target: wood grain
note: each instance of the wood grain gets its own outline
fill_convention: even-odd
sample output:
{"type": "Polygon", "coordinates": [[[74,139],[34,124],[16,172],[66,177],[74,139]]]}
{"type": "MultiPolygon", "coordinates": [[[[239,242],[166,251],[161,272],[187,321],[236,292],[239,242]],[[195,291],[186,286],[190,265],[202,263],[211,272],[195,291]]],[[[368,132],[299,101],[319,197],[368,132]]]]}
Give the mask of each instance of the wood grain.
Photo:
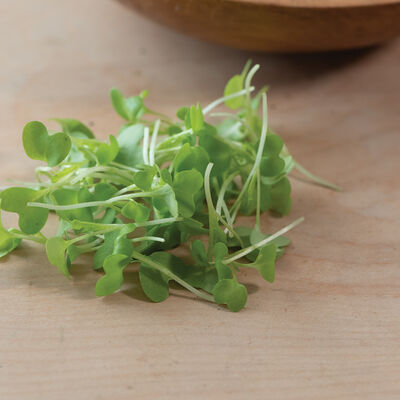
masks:
{"type": "MultiPolygon", "coordinates": [[[[293,212],[289,219],[263,218],[263,229],[269,232],[302,215],[307,220],[289,235],[294,243],[279,262],[275,284],[270,285],[251,272],[243,276],[250,293],[247,308],[236,314],[194,299],[179,289],[163,304],[150,304],[139,290],[134,266],[126,275],[127,281],[122,291],[105,299],[96,298],[93,288],[99,275],[91,270],[87,258],[74,265],[72,281],[67,280],[45,260],[43,249],[27,243],[0,263],[0,398],[7,400],[197,399],[352,400],[397,400],[400,396],[400,233],[400,118],[399,41],[371,51],[315,56],[269,56],[226,49],[185,38],[128,13],[116,3],[104,0],[66,1],[37,0],[33,2],[0,2],[0,52],[3,56],[0,71],[0,119],[1,123],[0,186],[9,184],[8,178],[32,180],[34,163],[24,156],[21,141],[22,126],[33,118],[47,123],[50,117],[75,117],[91,125],[101,138],[116,132],[122,121],[111,110],[107,93],[113,85],[130,95],[148,87],[150,106],[168,113],[199,100],[204,105],[220,94],[227,78],[240,70],[248,57],[263,65],[255,84],[270,84],[270,123],[282,135],[296,158],[311,170],[345,187],[344,193],[336,193],[293,180],[293,212]]],[[[5,224],[15,223],[13,214],[6,215],[5,224]]]]}
{"type": "Polygon", "coordinates": [[[118,0],[150,18],[186,34],[205,40],[241,49],[250,50],[280,52],[309,52],[348,49],[369,46],[386,41],[400,34],[400,0],[394,0],[251,0],[118,0]]]}

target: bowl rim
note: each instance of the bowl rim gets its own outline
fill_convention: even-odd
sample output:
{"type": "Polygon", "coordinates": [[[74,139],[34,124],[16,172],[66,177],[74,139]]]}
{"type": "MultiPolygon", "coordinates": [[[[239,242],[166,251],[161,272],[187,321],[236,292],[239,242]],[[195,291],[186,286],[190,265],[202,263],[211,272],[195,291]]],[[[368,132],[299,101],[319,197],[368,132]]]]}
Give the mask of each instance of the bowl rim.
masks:
{"type": "Polygon", "coordinates": [[[261,6],[281,7],[290,8],[298,8],[321,9],[343,9],[350,8],[373,7],[378,7],[394,5],[400,5],[400,0],[224,0],[228,3],[236,3],[249,4],[261,6]]]}

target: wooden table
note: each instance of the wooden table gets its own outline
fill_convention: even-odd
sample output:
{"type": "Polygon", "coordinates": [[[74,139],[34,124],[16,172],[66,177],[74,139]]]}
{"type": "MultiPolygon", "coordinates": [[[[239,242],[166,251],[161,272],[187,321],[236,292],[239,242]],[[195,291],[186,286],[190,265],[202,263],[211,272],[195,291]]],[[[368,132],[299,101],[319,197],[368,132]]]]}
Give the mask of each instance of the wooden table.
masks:
{"type": "MultiPolygon", "coordinates": [[[[93,288],[98,276],[83,260],[73,268],[73,282],[67,280],[45,260],[43,249],[28,243],[0,262],[0,398],[5,400],[122,399],[318,399],[400,399],[400,156],[400,40],[372,50],[352,53],[308,56],[278,56],[243,53],[198,42],[160,28],[125,10],[121,5],[105,0],[14,1],[0,1],[0,115],[2,142],[0,150],[0,185],[7,185],[7,178],[31,180],[35,163],[24,157],[20,135],[25,122],[34,119],[45,121],[52,117],[75,117],[91,125],[101,138],[116,131],[121,122],[109,105],[108,90],[115,85],[128,95],[146,88],[150,90],[149,104],[167,113],[198,100],[205,104],[221,94],[226,79],[239,70],[249,56],[262,65],[257,84],[270,83],[270,114],[272,127],[283,136],[296,158],[308,168],[345,187],[341,194],[293,180],[293,213],[286,219],[263,218],[263,229],[271,231],[302,215],[307,221],[289,234],[294,243],[278,264],[276,281],[272,286],[249,272],[244,278],[250,293],[247,308],[236,314],[195,299],[180,290],[161,305],[148,302],[138,288],[134,268],[127,273],[127,282],[122,291],[104,299],[95,297],[93,288]]],[[[6,224],[16,221],[12,215],[5,220],[6,224]]]]}

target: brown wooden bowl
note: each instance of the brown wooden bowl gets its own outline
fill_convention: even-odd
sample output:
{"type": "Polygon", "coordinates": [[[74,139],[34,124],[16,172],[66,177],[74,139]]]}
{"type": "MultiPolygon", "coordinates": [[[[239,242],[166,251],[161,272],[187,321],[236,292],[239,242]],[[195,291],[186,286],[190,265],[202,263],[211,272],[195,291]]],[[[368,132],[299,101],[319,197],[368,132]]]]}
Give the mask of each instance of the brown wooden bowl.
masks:
{"type": "Polygon", "coordinates": [[[307,52],[337,50],[374,45],[388,40],[400,34],[400,0],[118,0],[150,18],[184,33],[209,41],[237,48],[249,50],[281,52],[307,52]]]}

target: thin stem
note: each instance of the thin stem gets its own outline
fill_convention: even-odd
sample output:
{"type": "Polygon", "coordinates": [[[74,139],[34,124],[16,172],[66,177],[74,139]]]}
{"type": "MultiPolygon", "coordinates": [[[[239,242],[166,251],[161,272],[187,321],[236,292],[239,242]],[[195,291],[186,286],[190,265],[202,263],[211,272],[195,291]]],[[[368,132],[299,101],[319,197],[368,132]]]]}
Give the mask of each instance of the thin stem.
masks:
{"type": "Polygon", "coordinates": [[[160,151],[164,149],[159,150],[157,149],[161,146],[164,146],[169,143],[174,143],[177,139],[178,138],[191,134],[193,134],[193,130],[191,128],[187,130],[185,130],[167,138],[159,143],[156,151],[160,151]]]}
{"type": "Polygon", "coordinates": [[[258,166],[256,174],[257,184],[257,196],[256,215],[256,224],[259,228],[260,227],[260,223],[261,199],[261,182],[260,171],[260,167],[258,166]]]}
{"type": "Polygon", "coordinates": [[[66,205],[56,205],[43,203],[33,202],[28,202],[27,205],[33,207],[44,208],[56,211],[71,210],[89,207],[103,206],[112,204],[118,201],[123,201],[139,197],[151,197],[157,192],[156,190],[151,192],[140,192],[117,196],[103,201],[99,201],[85,202],[76,204],[66,205]]]}
{"type": "Polygon", "coordinates": [[[222,104],[226,101],[234,98],[239,97],[245,94],[249,91],[250,92],[254,91],[255,87],[249,87],[249,89],[243,89],[231,95],[225,96],[218,99],[214,101],[207,106],[203,109],[203,115],[205,115],[213,109],[222,104]]]}
{"type": "Polygon", "coordinates": [[[121,229],[122,226],[114,225],[114,226],[109,228],[93,232],[88,233],[74,238],[69,240],[68,241],[69,244],[72,244],[89,238],[95,236],[102,235],[102,234],[111,232],[118,229],[121,229]]]}
{"type": "Polygon", "coordinates": [[[10,233],[13,237],[25,240],[28,240],[36,242],[41,244],[45,244],[46,243],[46,239],[44,238],[32,235],[25,235],[25,234],[13,231],[12,231],[7,232],[10,233]]]}
{"type": "Polygon", "coordinates": [[[144,237],[134,238],[130,240],[133,242],[150,241],[154,241],[164,243],[165,241],[165,239],[160,237],[150,236],[142,236],[144,237]]]}
{"type": "Polygon", "coordinates": [[[139,170],[135,168],[127,166],[123,164],[122,164],[114,161],[109,164],[110,165],[123,169],[125,169],[132,172],[138,172],[139,170]]]}
{"type": "Polygon", "coordinates": [[[142,152],[143,156],[144,164],[149,165],[149,156],[148,152],[149,142],[149,128],[147,127],[144,128],[143,147],[142,152]]]}
{"type": "Polygon", "coordinates": [[[149,155],[149,163],[150,165],[154,165],[155,161],[155,156],[156,142],[159,129],[160,125],[160,121],[159,119],[155,122],[150,146],[149,155]]]}
{"type": "Polygon", "coordinates": [[[331,183],[322,178],[319,177],[315,175],[309,171],[303,166],[296,161],[294,161],[295,168],[304,176],[316,184],[336,191],[344,191],[341,187],[331,183]]]}
{"type": "Polygon", "coordinates": [[[204,178],[204,186],[206,201],[208,209],[209,219],[209,231],[208,258],[210,262],[213,258],[214,236],[214,229],[217,228],[216,223],[216,216],[217,214],[214,208],[210,187],[210,174],[213,167],[213,163],[209,163],[206,168],[204,178]]]}
{"type": "Polygon", "coordinates": [[[238,173],[234,172],[226,179],[224,181],[221,187],[221,189],[218,196],[216,207],[216,212],[220,214],[221,213],[221,209],[226,191],[229,185],[233,180],[236,176],[237,174],[238,173]]]}
{"type": "Polygon", "coordinates": [[[262,240],[255,244],[246,248],[246,249],[241,250],[233,255],[229,258],[223,260],[224,263],[227,264],[231,263],[245,256],[258,248],[263,246],[269,243],[278,237],[282,235],[295,227],[304,221],[304,217],[300,217],[300,218],[273,234],[267,238],[262,240]]]}
{"type": "Polygon", "coordinates": [[[233,220],[235,220],[236,215],[238,211],[243,197],[248,187],[253,176],[260,164],[265,143],[267,134],[268,125],[267,102],[267,97],[264,92],[262,97],[263,103],[263,121],[262,128],[259,145],[254,164],[244,184],[240,193],[232,207],[231,212],[233,220]]]}
{"type": "Polygon", "coordinates": [[[259,70],[260,66],[259,64],[255,64],[248,73],[245,80],[245,86],[247,102],[247,106],[250,107],[250,99],[251,101],[250,94],[250,90],[251,81],[257,71],[259,70]]]}
{"type": "Polygon", "coordinates": [[[204,300],[215,303],[213,296],[209,295],[198,290],[176,275],[167,268],[159,263],[155,262],[149,257],[145,256],[137,251],[133,251],[132,256],[135,259],[159,271],[167,276],[171,279],[175,281],[188,290],[204,300]]]}
{"type": "Polygon", "coordinates": [[[157,219],[150,221],[139,223],[137,223],[133,224],[137,227],[144,227],[148,226],[165,224],[170,223],[176,222],[183,221],[183,218],[179,217],[168,217],[170,218],[165,218],[157,219]]]}

